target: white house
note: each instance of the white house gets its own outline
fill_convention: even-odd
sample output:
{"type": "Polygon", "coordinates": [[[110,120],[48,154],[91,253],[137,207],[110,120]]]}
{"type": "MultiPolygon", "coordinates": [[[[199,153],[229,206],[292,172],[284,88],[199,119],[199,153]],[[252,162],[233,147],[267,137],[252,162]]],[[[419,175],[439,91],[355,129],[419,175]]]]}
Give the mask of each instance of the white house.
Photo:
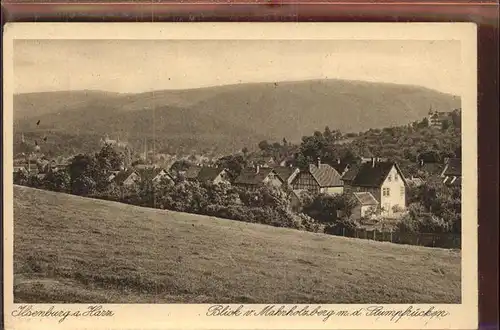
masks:
{"type": "Polygon", "coordinates": [[[353,208],[351,217],[354,219],[359,220],[359,219],[369,217],[373,215],[379,206],[379,203],[370,192],[354,192],[353,195],[356,201],[356,206],[353,208]]]}
{"type": "Polygon", "coordinates": [[[386,161],[378,161],[374,158],[372,161],[363,163],[360,165],[351,167],[344,175],[341,180],[344,182],[344,190],[347,192],[368,192],[372,194],[375,199],[379,202],[384,215],[393,215],[406,208],[406,181],[397,163],[386,161]]]}

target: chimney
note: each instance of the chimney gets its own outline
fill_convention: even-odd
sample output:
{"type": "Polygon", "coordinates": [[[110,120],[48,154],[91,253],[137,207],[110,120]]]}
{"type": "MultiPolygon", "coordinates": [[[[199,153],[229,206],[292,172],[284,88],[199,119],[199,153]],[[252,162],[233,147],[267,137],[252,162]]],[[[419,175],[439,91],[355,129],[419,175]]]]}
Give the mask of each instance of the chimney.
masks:
{"type": "Polygon", "coordinates": [[[260,170],[260,165],[256,165],[256,174],[258,174],[260,170]]]}
{"type": "Polygon", "coordinates": [[[317,167],[320,167],[321,163],[321,159],[319,156],[317,159],[317,167]]]}

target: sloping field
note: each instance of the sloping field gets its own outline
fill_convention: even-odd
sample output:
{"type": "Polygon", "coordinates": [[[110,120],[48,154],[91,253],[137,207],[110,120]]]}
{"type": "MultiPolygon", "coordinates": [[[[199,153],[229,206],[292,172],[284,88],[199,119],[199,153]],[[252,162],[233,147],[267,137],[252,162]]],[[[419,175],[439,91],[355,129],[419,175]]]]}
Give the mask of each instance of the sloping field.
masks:
{"type": "Polygon", "coordinates": [[[78,303],[212,303],[216,302],[275,303],[460,303],[460,253],[455,251],[398,245],[317,234],[168,211],[150,209],[16,186],[14,186],[14,288],[15,302],[48,303],[69,302],[78,303]]]}

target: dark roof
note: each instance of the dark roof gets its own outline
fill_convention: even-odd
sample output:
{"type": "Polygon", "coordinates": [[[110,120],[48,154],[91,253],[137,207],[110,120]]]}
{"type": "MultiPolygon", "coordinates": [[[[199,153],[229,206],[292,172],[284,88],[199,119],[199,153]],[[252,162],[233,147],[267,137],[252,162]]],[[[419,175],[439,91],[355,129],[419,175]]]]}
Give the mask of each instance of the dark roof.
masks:
{"type": "Polygon", "coordinates": [[[118,173],[116,175],[113,180],[114,181],[118,184],[120,185],[131,175],[137,172],[133,169],[127,169],[129,170],[121,171],[118,173]]]}
{"type": "Polygon", "coordinates": [[[417,177],[414,177],[406,179],[408,183],[410,183],[414,185],[419,186],[423,184],[424,182],[425,181],[421,178],[417,177]]]}
{"type": "Polygon", "coordinates": [[[221,168],[204,166],[190,166],[187,170],[185,174],[186,179],[204,181],[212,181],[225,169],[221,168]]]}
{"type": "MultiPolygon", "coordinates": [[[[272,168],[260,168],[258,172],[258,174],[255,168],[246,168],[241,171],[241,172],[239,176],[235,179],[235,183],[238,184],[253,185],[257,185],[262,184],[266,177],[272,172],[274,172],[272,168]]],[[[281,179],[278,175],[277,177],[281,179]]]]}
{"type": "Polygon", "coordinates": [[[39,168],[37,164],[33,162],[30,162],[28,167],[28,163],[20,163],[13,166],[18,169],[21,167],[24,167],[26,171],[33,172],[38,172],[39,170],[39,168]]]}
{"type": "Polygon", "coordinates": [[[401,172],[398,167],[394,162],[375,162],[375,165],[371,162],[367,162],[360,165],[360,166],[352,182],[352,186],[378,187],[383,183],[393,166],[397,166],[396,167],[402,178],[401,172]]]}
{"type": "Polygon", "coordinates": [[[163,171],[167,172],[165,170],[159,167],[154,167],[156,168],[145,168],[137,169],[135,170],[137,174],[142,178],[140,179],[153,179],[159,174],[163,171]]]}
{"type": "Polygon", "coordinates": [[[459,158],[450,158],[443,171],[442,175],[445,176],[461,176],[462,174],[461,163],[461,159],[459,158]]]}
{"type": "Polygon", "coordinates": [[[288,181],[289,179],[296,170],[296,168],[295,167],[283,166],[276,166],[278,167],[273,167],[273,169],[277,175],[283,181],[288,181]]]}
{"type": "Polygon", "coordinates": [[[443,164],[441,163],[432,162],[428,162],[423,164],[419,163],[418,164],[418,169],[427,173],[439,175],[443,170],[443,164]]]}
{"type": "Polygon", "coordinates": [[[342,175],[344,173],[349,169],[349,164],[345,163],[332,163],[334,164],[330,164],[338,173],[342,175]]]}
{"type": "Polygon", "coordinates": [[[349,163],[342,162],[339,160],[335,160],[337,161],[325,161],[321,163],[327,164],[334,168],[340,175],[344,174],[348,169],[350,165],[349,163]]]}
{"type": "Polygon", "coordinates": [[[309,164],[309,170],[311,174],[317,181],[320,187],[342,186],[341,176],[334,168],[327,164],[320,164],[319,167],[313,164],[309,164]]]}
{"type": "Polygon", "coordinates": [[[22,172],[27,173],[27,170],[25,166],[17,166],[15,165],[13,166],[13,170],[14,174],[16,172],[22,172]]]}
{"type": "Polygon", "coordinates": [[[223,168],[211,167],[202,167],[200,171],[198,172],[197,179],[200,181],[211,181],[215,180],[220,173],[225,170],[223,168]]]}
{"type": "Polygon", "coordinates": [[[343,174],[342,179],[344,181],[353,181],[356,176],[359,169],[359,165],[351,165],[348,170],[343,174]]]}
{"type": "Polygon", "coordinates": [[[378,205],[378,202],[371,193],[367,192],[354,192],[353,194],[355,198],[359,201],[360,204],[364,206],[367,205],[378,205]]]}
{"type": "Polygon", "coordinates": [[[200,173],[201,168],[200,166],[196,166],[192,165],[194,166],[189,166],[187,170],[186,170],[184,175],[186,179],[191,179],[193,180],[197,178],[199,171],[200,173]]]}
{"type": "Polygon", "coordinates": [[[461,184],[461,177],[455,176],[453,177],[445,177],[445,180],[444,178],[443,182],[445,185],[454,186],[460,186],[461,184]]]}

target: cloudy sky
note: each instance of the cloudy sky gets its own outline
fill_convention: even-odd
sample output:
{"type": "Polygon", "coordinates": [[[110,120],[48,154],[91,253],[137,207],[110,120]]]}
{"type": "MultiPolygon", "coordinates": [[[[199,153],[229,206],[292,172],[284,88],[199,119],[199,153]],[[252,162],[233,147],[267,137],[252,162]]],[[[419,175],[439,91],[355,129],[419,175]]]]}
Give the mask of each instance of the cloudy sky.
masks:
{"type": "Polygon", "coordinates": [[[182,89],[247,82],[266,82],[317,79],[347,79],[418,85],[444,92],[459,95],[461,90],[460,57],[460,41],[360,41],[338,40],[297,41],[209,40],[198,41],[180,40],[162,40],[158,41],[134,40],[16,40],[14,44],[15,93],[47,91],[92,89],[119,92],[138,92],[167,89],[182,89]]]}

